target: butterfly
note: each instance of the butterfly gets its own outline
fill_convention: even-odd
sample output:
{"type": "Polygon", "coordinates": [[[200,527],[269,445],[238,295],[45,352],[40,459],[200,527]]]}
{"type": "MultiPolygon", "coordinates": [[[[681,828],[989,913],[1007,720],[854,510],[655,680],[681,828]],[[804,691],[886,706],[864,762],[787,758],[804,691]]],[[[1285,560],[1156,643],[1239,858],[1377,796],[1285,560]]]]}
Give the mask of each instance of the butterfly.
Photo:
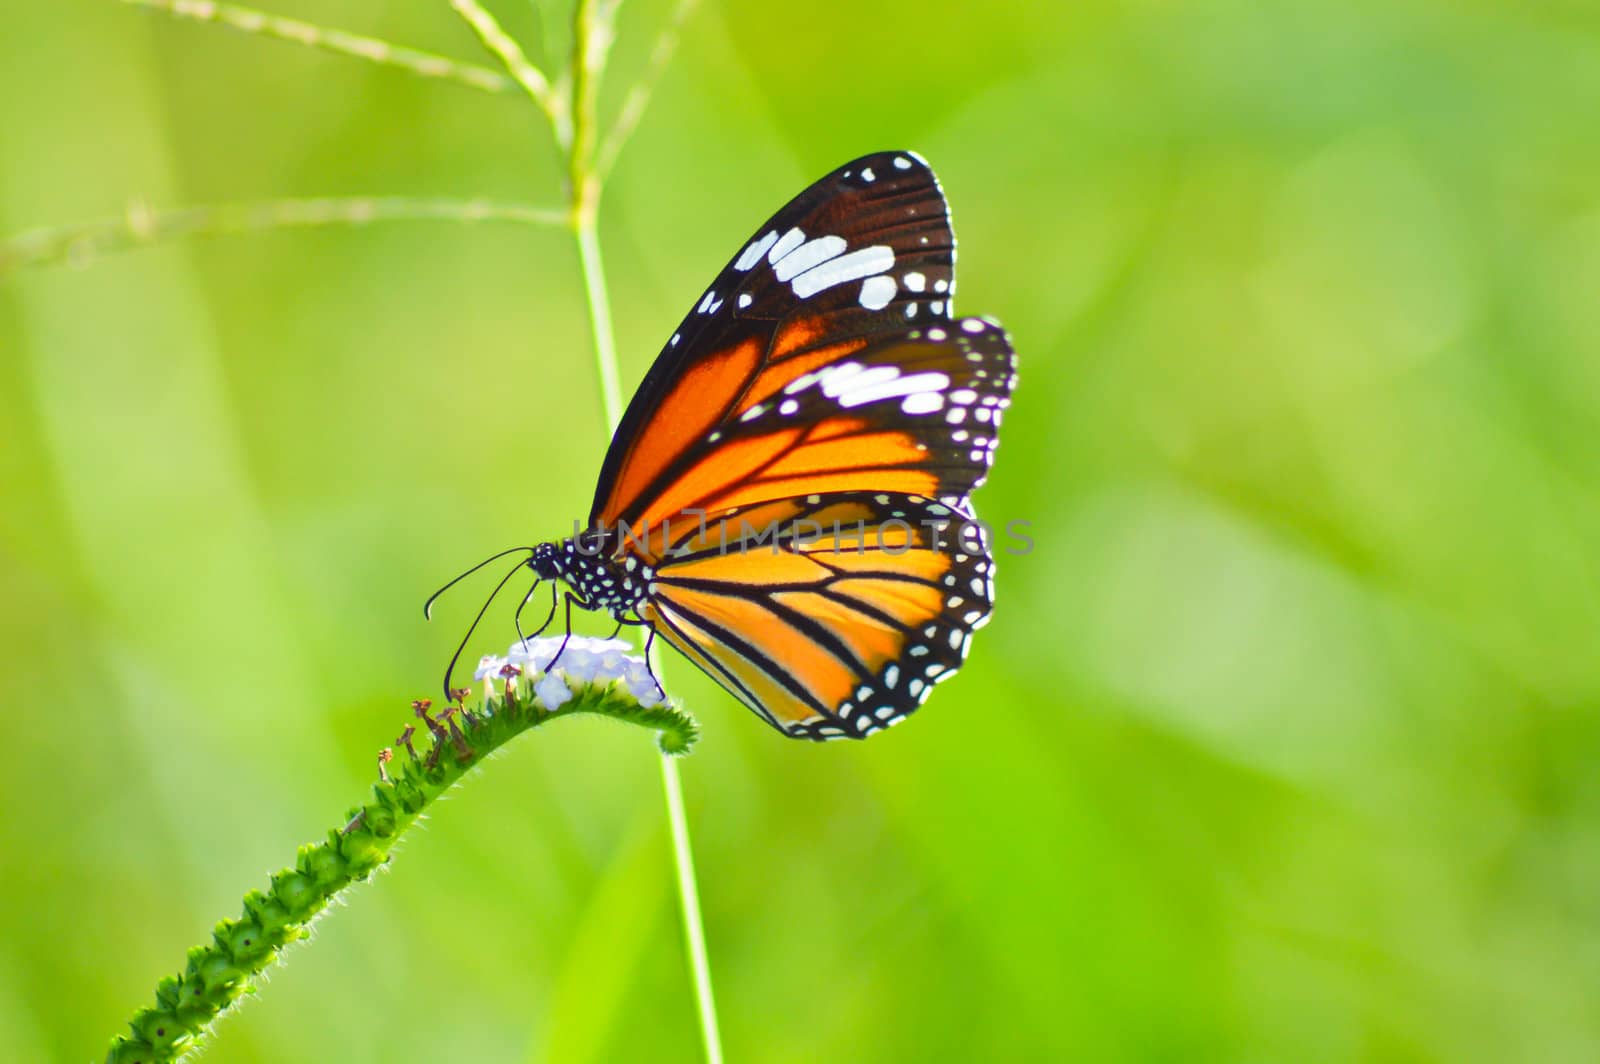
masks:
{"type": "Polygon", "coordinates": [[[911,151],[888,151],[857,158],[809,186],[760,227],[724,267],[666,343],[625,411],[601,468],[587,527],[572,538],[495,554],[528,553],[499,586],[526,565],[540,581],[550,582],[552,622],[558,585],[564,585],[569,634],[573,606],[649,628],[785,736],[808,739],[864,738],[906,718],[960,668],[993,603],[994,558],[974,517],[969,495],[984,482],[1017,374],[1008,335],[989,318],[953,316],[955,241],[943,191],[926,161],[911,151]]]}

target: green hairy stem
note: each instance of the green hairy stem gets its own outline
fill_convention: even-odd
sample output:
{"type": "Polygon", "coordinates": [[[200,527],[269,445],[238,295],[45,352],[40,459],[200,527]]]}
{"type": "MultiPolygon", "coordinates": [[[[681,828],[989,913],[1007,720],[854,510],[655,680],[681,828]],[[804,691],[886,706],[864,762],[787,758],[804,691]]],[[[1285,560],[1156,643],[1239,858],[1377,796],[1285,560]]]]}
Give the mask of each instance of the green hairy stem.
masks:
{"type": "Polygon", "coordinates": [[[572,699],[554,711],[544,709],[526,682],[509,684],[470,710],[460,702],[431,717],[428,702],[412,703],[420,725],[408,725],[396,742],[399,754],[387,748],[379,754],[379,776],[368,802],[350,810],[339,827],[331,828],[323,841],[301,846],[293,866],[271,875],[268,888],[245,894],[240,917],[217,923],[208,942],[190,948],[184,969],[156,984],[155,1001],[132,1016],[129,1033],[114,1039],[105,1059],[108,1064],[153,1064],[177,1060],[198,1049],[217,1021],[242,997],[254,992],[256,977],[273,964],[286,946],[311,934],[311,925],[335,898],[385,865],[401,836],[432,803],[489,755],[519,735],[557,718],[583,713],[604,716],[655,731],[663,755],[685,755],[698,738],[698,724],[687,714],[667,703],[643,707],[621,682],[574,686],[572,699]]]}

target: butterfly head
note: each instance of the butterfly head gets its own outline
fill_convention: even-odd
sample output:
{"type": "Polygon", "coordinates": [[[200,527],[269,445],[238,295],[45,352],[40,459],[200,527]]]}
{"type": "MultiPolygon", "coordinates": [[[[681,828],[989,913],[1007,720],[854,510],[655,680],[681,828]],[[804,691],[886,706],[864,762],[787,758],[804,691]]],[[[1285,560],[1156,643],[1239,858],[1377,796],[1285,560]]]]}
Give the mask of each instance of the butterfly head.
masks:
{"type": "Polygon", "coordinates": [[[546,542],[532,548],[532,552],[526,563],[542,580],[552,580],[561,578],[566,572],[561,544],[546,542]]]}

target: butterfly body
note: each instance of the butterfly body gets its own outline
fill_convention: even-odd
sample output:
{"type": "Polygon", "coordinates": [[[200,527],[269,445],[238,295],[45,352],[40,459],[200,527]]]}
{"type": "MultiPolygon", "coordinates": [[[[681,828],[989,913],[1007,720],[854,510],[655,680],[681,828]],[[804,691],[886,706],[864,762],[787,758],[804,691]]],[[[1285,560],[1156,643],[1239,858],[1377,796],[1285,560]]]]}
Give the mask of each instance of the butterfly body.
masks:
{"type": "Polygon", "coordinates": [[[644,600],[646,587],[654,574],[648,565],[641,567],[636,557],[622,558],[616,551],[614,533],[593,527],[580,535],[558,542],[546,542],[534,547],[527,564],[541,580],[558,581],[572,589],[576,603],[587,609],[606,612],[618,620],[637,619],[637,610],[644,600]]]}
{"type": "Polygon", "coordinates": [[[974,631],[988,620],[993,600],[993,558],[975,523],[970,496],[987,474],[1015,376],[1015,358],[1007,334],[989,319],[953,316],[955,243],[944,195],[926,162],[911,152],[883,152],[857,159],[808,187],[746,241],[670,337],[621,419],[598,479],[588,527],[570,540],[538,546],[527,563],[542,579],[566,583],[569,604],[649,627],[775,728],[795,739],[863,738],[904,719],[963,664],[974,631]]]}

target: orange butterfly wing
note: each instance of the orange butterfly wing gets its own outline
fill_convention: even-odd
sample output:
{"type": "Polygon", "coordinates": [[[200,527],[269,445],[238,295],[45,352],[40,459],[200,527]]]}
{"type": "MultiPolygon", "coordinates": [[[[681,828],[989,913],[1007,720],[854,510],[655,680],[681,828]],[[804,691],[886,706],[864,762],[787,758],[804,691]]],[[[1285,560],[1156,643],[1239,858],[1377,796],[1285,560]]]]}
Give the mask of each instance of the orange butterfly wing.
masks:
{"type": "Polygon", "coordinates": [[[763,225],[721,272],[673,334],[633,398],[614,437],[597,484],[590,520],[605,525],[636,521],[730,432],[753,407],[775,401],[795,380],[861,356],[878,342],[903,337],[911,330],[950,328],[954,287],[954,239],[943,194],[930,168],[912,152],[884,152],[858,159],[810,186],[763,225]]]}
{"type": "Polygon", "coordinates": [[[932,499],[888,494],[836,493],[738,508],[669,545],[669,558],[656,565],[648,603],[640,612],[666,640],[781,732],[802,739],[863,738],[904,719],[924,702],[934,685],[954,674],[964,661],[973,631],[987,622],[992,606],[994,560],[963,524],[966,515],[932,499]]]}
{"type": "Polygon", "coordinates": [[[775,394],[735,407],[733,419],[719,424],[648,497],[635,500],[618,520],[638,530],[658,529],[665,522],[680,525],[731,508],[817,493],[870,492],[928,496],[960,507],[986,476],[1014,378],[1014,356],[1004,331],[980,318],[873,340],[849,356],[793,378],[775,394]]]}

